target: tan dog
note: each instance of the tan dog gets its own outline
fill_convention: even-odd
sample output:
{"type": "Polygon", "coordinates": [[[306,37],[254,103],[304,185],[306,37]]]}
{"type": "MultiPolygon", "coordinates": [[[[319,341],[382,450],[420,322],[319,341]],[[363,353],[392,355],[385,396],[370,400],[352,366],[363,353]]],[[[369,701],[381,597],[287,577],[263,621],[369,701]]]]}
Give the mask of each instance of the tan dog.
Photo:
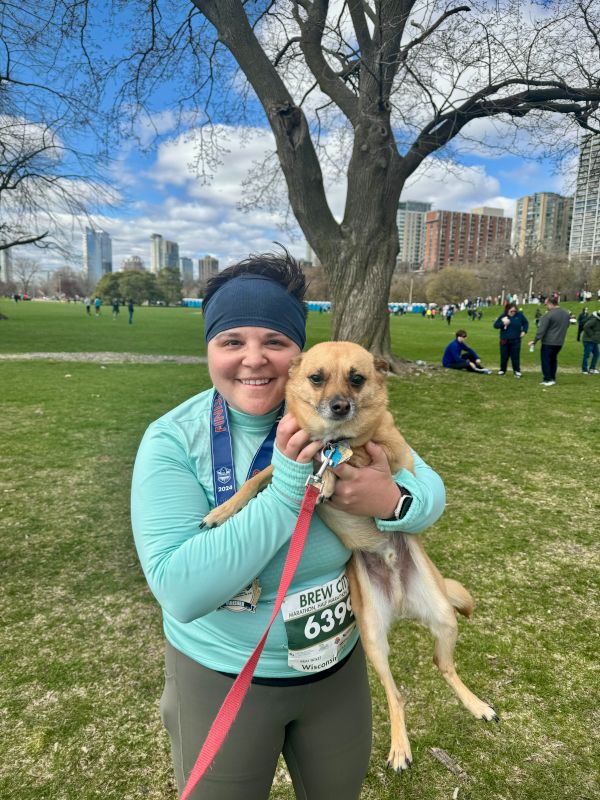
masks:
{"type": "MultiPolygon", "coordinates": [[[[353,609],[365,651],[385,689],[390,713],[391,743],[388,765],[399,772],[411,765],[412,757],[404,719],[404,702],[389,668],[387,632],[394,619],[400,617],[413,619],[427,626],[435,639],[434,661],[445,679],[464,705],[474,716],[489,721],[498,719],[494,709],[476,696],[465,686],[456,673],[453,656],[457,633],[455,610],[468,617],[473,611],[473,601],[467,590],[457,581],[444,579],[425,552],[419,536],[399,533],[386,534],[377,529],[373,519],[349,514],[324,503],[318,507],[318,514],[354,554],[347,568],[353,609]]],[[[361,347],[348,341],[318,344],[292,361],[286,392],[287,409],[312,439],[328,442],[348,440],[353,453],[349,464],[363,467],[371,462],[363,446],[372,440],[384,450],[393,474],[403,467],[413,470],[412,454],[404,439],[395,426],[387,405],[385,365],[361,347]]],[[[243,485],[233,498],[210,512],[204,520],[204,526],[218,525],[234,514],[269,483],[272,471],[270,467],[243,485]]],[[[324,497],[333,495],[336,479],[332,469],[325,472],[324,497]]]]}

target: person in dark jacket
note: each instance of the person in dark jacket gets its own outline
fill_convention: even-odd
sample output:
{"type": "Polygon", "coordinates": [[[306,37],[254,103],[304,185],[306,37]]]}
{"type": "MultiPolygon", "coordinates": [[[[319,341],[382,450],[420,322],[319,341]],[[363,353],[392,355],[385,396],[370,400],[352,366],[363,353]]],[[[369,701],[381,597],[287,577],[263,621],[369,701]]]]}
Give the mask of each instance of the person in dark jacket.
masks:
{"type": "Polygon", "coordinates": [[[584,326],[590,316],[587,307],[586,306],[580,313],[577,318],[577,323],[578,327],[577,332],[577,341],[580,341],[584,326]]]}
{"type": "Polygon", "coordinates": [[[526,317],[518,308],[515,302],[508,302],[505,306],[504,313],[497,318],[492,326],[500,331],[500,368],[497,375],[505,375],[509,357],[516,378],[521,378],[520,356],[521,344],[521,338],[527,333],[529,325],[526,317]]]}
{"type": "Polygon", "coordinates": [[[465,344],[465,340],[467,337],[467,332],[463,329],[456,331],[455,338],[445,349],[442,360],[442,364],[446,368],[472,371],[485,374],[491,374],[492,371],[484,368],[477,353],[465,344]]]}
{"type": "Polygon", "coordinates": [[[558,354],[563,346],[570,323],[570,313],[559,307],[558,295],[554,294],[545,300],[545,304],[548,310],[546,314],[542,317],[534,339],[529,344],[534,347],[537,341],[541,339],[541,351],[540,355],[543,378],[541,385],[546,386],[555,385],[556,381],[557,362],[558,354]]]}
{"type": "Polygon", "coordinates": [[[592,315],[588,317],[583,328],[583,332],[582,336],[584,351],[583,350],[582,371],[585,374],[598,374],[599,370],[596,367],[598,361],[600,350],[600,311],[595,311],[592,315]],[[591,355],[591,362],[588,370],[588,360],[591,355]]]}

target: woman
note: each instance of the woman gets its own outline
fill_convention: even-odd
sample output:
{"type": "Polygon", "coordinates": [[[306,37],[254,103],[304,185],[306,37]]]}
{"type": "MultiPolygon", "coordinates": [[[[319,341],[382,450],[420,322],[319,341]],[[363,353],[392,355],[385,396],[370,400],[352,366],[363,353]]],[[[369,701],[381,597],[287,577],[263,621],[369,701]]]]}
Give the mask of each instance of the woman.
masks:
{"type": "MultiPolygon", "coordinates": [[[[255,256],[218,274],[209,283],[203,304],[209,373],[214,387],[191,398],[150,425],[140,446],[133,475],[132,516],[135,541],[148,584],[162,608],[166,643],[166,678],[160,714],[171,739],[174,769],[180,794],[211,724],[225,696],[264,631],[271,614],[289,542],[313,462],[324,443],[310,441],[291,416],[282,414],[289,363],[305,344],[305,279],[297,264],[286,254],[255,256]],[[229,497],[246,478],[272,461],[275,468],[272,483],[233,518],[211,531],[198,526],[210,509],[229,497]]],[[[279,616],[272,628],[249,691],[225,743],[191,797],[215,800],[267,799],[280,753],[285,756],[297,797],[318,800],[358,798],[367,769],[371,745],[371,703],[364,658],[351,612],[334,617],[325,599],[307,619],[279,616]],[[302,660],[302,646],[309,648],[315,619],[328,638],[328,662],[311,659],[310,670],[302,660]]],[[[370,444],[372,464],[361,469],[346,468],[331,502],[352,513],[375,516],[380,529],[419,533],[437,520],[445,505],[441,478],[415,454],[416,476],[404,471],[392,476],[381,448],[370,444]],[[414,500],[401,520],[394,515],[403,486],[414,500]]],[[[347,604],[345,565],[351,554],[315,514],[312,520],[306,547],[283,608],[290,608],[302,595],[324,598],[333,584],[347,604]]]]}
{"type": "Polygon", "coordinates": [[[519,310],[515,302],[508,302],[505,306],[504,313],[498,317],[494,323],[494,328],[500,329],[500,368],[497,375],[505,375],[509,357],[511,362],[515,378],[521,378],[520,356],[521,340],[528,330],[528,321],[524,314],[519,310]]]}

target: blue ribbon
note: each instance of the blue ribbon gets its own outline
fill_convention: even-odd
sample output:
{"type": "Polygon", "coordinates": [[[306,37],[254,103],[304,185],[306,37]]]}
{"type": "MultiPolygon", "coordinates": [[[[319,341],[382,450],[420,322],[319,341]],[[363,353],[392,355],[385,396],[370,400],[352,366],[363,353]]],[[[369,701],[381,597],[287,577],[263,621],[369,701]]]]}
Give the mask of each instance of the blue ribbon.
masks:
{"type": "MultiPolygon", "coordinates": [[[[215,390],[211,410],[211,457],[213,473],[213,484],[216,506],[220,505],[232,497],[236,491],[232,444],[226,403],[220,394],[215,390]]],[[[261,471],[271,463],[274,442],[279,421],[283,415],[284,403],[278,411],[276,419],[269,433],[255,454],[246,477],[246,481],[261,471]]]]}

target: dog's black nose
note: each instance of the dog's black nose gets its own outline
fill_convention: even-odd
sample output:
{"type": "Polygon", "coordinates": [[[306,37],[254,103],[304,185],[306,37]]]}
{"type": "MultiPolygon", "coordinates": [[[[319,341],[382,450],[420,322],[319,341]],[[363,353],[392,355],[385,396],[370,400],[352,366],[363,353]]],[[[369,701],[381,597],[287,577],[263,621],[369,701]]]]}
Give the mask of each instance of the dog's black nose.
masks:
{"type": "Polygon", "coordinates": [[[335,417],[341,418],[346,417],[350,410],[350,402],[345,398],[340,396],[336,396],[331,400],[330,404],[330,408],[335,417]]]}

